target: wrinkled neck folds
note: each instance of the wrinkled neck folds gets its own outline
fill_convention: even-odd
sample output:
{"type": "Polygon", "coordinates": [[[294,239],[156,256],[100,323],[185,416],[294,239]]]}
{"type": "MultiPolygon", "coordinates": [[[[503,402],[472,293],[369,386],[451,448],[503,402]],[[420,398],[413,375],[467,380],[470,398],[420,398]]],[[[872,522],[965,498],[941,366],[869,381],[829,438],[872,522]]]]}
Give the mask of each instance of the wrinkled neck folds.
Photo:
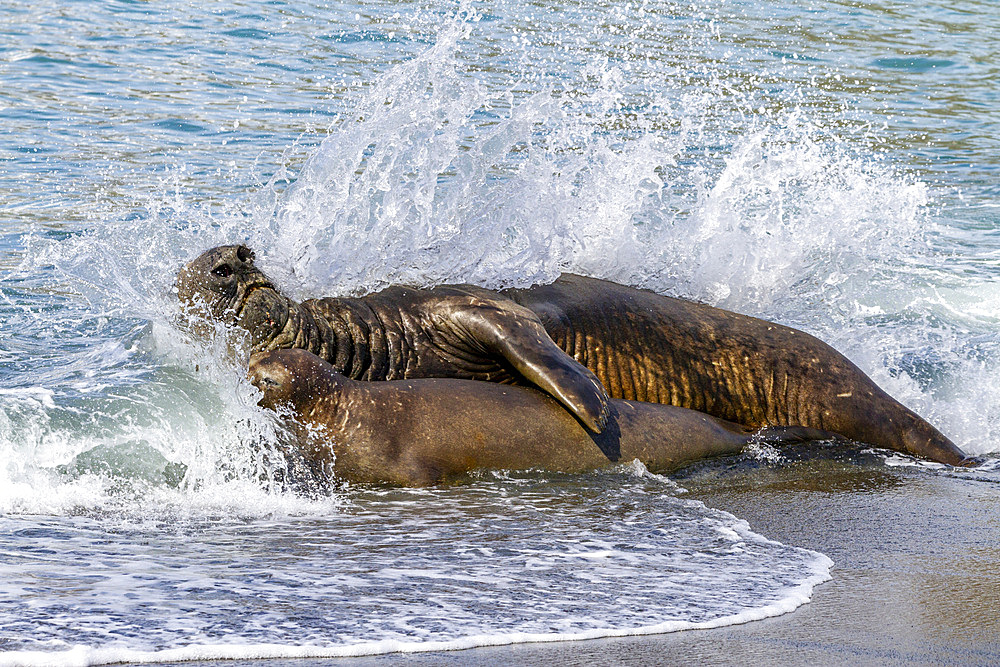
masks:
{"type": "Polygon", "coordinates": [[[251,334],[251,352],[293,348],[307,350],[327,361],[340,373],[352,379],[367,380],[398,379],[404,377],[409,347],[399,312],[377,312],[361,299],[329,298],[298,303],[271,289],[258,289],[248,294],[236,311],[237,323],[251,334]]]}
{"type": "Polygon", "coordinates": [[[410,356],[410,336],[398,310],[378,308],[363,299],[327,298],[305,302],[301,306],[322,333],[319,337],[319,352],[309,349],[330,362],[336,370],[349,378],[357,380],[388,380],[405,378],[410,356]]]}

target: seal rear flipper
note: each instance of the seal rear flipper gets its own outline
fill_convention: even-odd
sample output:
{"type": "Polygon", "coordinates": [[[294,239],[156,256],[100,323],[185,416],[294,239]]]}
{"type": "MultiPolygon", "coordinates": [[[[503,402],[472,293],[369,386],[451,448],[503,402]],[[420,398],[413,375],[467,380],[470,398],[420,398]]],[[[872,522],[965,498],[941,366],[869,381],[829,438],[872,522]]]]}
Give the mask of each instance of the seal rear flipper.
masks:
{"type": "Polygon", "coordinates": [[[842,442],[848,440],[839,434],[815,428],[799,426],[769,426],[754,432],[753,436],[759,438],[764,442],[772,445],[791,444],[812,441],[831,440],[842,442]]]}
{"type": "Polygon", "coordinates": [[[592,432],[599,433],[606,427],[609,417],[609,398],[605,389],[594,373],[571,357],[556,344],[545,330],[537,316],[529,310],[510,302],[509,306],[505,303],[483,303],[455,312],[453,316],[456,322],[489,353],[502,358],[522,377],[560,402],[592,432]]]}

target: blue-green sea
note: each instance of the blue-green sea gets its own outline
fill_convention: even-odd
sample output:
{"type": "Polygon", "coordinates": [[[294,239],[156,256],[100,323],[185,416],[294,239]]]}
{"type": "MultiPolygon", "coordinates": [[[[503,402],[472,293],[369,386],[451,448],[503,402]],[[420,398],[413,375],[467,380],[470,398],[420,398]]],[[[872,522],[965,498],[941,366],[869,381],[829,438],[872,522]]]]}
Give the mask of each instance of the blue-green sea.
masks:
{"type": "MultiPolygon", "coordinates": [[[[0,664],[95,664],[226,658],[363,655],[664,632],[750,621],[793,611],[832,573],[829,557],[758,534],[744,520],[687,497],[683,484],[633,465],[580,477],[492,471],[459,485],[414,491],[333,484],[327,494],[305,494],[282,485],[280,463],[267,453],[278,427],[261,409],[224,335],[195,340],[179,324],[173,277],[182,264],[216,244],[246,243],[282,289],[295,298],[366,293],[393,284],[473,283],[494,288],[546,283],[567,270],[647,288],[799,327],[830,343],[967,451],[987,459],[982,471],[952,471],[886,453],[865,453],[865,465],[995,485],[1000,482],[1000,16],[992,0],[532,1],[6,0],[0,6],[0,664]]],[[[793,460],[751,452],[730,463],[743,471],[796,465],[793,460]]]]}

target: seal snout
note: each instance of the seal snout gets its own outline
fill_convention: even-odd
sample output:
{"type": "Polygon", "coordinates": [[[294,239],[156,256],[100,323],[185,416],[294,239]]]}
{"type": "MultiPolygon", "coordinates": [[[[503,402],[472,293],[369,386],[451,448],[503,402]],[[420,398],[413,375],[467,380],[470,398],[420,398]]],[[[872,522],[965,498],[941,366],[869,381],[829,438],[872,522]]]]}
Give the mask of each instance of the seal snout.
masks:
{"type": "Polygon", "coordinates": [[[221,255],[211,270],[212,274],[222,278],[230,277],[241,269],[251,267],[255,258],[255,254],[251,249],[244,245],[230,246],[221,248],[221,255]]]}

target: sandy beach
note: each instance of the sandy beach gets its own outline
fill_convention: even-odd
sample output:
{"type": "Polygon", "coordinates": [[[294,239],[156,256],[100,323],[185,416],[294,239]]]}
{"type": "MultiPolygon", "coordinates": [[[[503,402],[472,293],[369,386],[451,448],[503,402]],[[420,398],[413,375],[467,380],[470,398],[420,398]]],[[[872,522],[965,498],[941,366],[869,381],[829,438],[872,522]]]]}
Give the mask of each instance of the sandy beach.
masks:
{"type": "Polygon", "coordinates": [[[816,588],[812,601],[791,613],[761,621],[718,629],[629,638],[546,644],[532,644],[470,650],[341,660],[265,661],[256,664],[273,666],[331,664],[359,665],[624,664],[660,664],[985,665],[1000,665],[1000,489],[995,483],[966,473],[886,466],[870,455],[807,459],[779,468],[732,467],[726,463],[709,463],[678,479],[692,497],[746,519],[757,532],[785,543],[821,551],[834,560],[833,579],[816,588]]]}
{"type": "Polygon", "coordinates": [[[964,475],[905,468],[887,468],[878,463],[816,459],[776,470],[760,469],[728,473],[724,466],[709,467],[680,482],[699,500],[747,520],[756,531],[774,540],[823,552],[834,560],[833,579],[815,589],[813,600],[790,614],[739,626],[630,639],[587,642],[569,646],[528,646],[468,652],[468,656],[427,655],[427,663],[459,661],[463,664],[485,664],[496,661],[566,664],[916,664],[981,665],[1000,664],[1000,491],[994,483],[975,481],[964,475]]]}

